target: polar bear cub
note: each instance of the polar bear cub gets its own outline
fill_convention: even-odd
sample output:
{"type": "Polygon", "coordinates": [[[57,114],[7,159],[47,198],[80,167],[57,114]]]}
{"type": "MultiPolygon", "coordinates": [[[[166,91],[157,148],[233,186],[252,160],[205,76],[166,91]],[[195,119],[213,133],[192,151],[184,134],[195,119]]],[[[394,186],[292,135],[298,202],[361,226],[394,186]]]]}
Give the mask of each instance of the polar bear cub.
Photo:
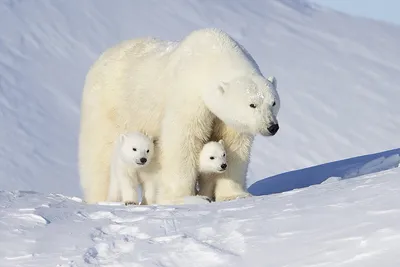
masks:
{"type": "Polygon", "coordinates": [[[204,145],[200,153],[199,162],[199,172],[204,174],[215,173],[221,173],[225,171],[227,167],[226,153],[223,140],[219,140],[218,142],[212,141],[209,142],[204,145]]]}
{"type": "MultiPolygon", "coordinates": [[[[152,159],[154,152],[154,140],[150,137],[140,132],[134,132],[122,134],[117,138],[111,160],[110,169],[110,182],[108,196],[108,201],[123,201],[126,205],[131,204],[138,204],[138,186],[143,184],[147,181],[141,181],[139,173],[140,170],[148,165],[152,159]]],[[[146,196],[146,199],[154,199],[155,195],[153,196],[146,196]]]]}
{"type": "Polygon", "coordinates": [[[228,166],[227,162],[226,153],[223,140],[222,139],[217,142],[213,141],[208,142],[204,145],[200,153],[199,160],[199,172],[198,187],[199,185],[198,195],[208,197],[210,200],[214,199],[216,181],[215,180],[215,174],[219,174],[225,172],[228,166]]]}

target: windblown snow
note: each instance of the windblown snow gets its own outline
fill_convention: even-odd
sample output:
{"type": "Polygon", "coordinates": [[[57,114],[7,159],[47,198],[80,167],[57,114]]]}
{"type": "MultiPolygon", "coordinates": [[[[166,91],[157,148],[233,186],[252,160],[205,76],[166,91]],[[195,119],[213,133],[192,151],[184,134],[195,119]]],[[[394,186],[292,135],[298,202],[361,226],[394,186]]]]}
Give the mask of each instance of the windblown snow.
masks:
{"type": "Polygon", "coordinates": [[[0,6],[0,206],[0,266],[223,266],[399,266],[400,260],[396,254],[400,245],[400,168],[400,104],[400,27],[366,19],[352,17],[317,6],[303,0],[237,1],[105,1],[32,1],[2,0],[0,6]],[[89,67],[102,51],[120,41],[149,35],[177,42],[192,30],[202,27],[216,27],[228,32],[249,50],[266,76],[277,76],[281,99],[280,132],[273,138],[257,137],[253,147],[247,180],[249,190],[255,197],[220,203],[173,206],[126,206],[107,203],[88,205],[82,203],[77,168],[77,148],[81,95],[84,79],[89,67]]]}

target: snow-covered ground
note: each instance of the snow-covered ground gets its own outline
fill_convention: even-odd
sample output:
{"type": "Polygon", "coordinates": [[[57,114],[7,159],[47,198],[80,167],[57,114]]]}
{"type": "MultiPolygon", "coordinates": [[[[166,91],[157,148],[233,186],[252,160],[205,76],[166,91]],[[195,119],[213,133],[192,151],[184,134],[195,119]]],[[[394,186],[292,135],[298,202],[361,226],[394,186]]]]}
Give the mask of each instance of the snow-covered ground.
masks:
{"type": "Polygon", "coordinates": [[[400,260],[397,253],[400,245],[400,207],[399,203],[400,187],[400,168],[340,181],[334,178],[319,185],[278,194],[221,203],[175,206],[127,206],[86,205],[72,198],[54,194],[46,195],[28,191],[0,192],[0,235],[1,267],[25,266],[159,266],[291,266],[355,266],[359,267],[376,266],[399,266],[400,260]]]}
{"type": "Polygon", "coordinates": [[[0,260],[1,266],[158,266],[398,266],[400,262],[395,253],[400,246],[399,162],[400,146],[400,51],[400,27],[360,18],[355,18],[315,6],[303,0],[237,1],[158,1],[104,0],[32,1],[0,0],[0,190],[0,260]],[[281,99],[280,132],[273,138],[257,137],[253,148],[248,177],[249,190],[258,197],[223,203],[177,206],[146,206],[134,207],[82,204],[77,197],[81,197],[77,168],[77,146],[81,92],[86,71],[104,49],[122,40],[148,35],[175,40],[200,27],[217,27],[226,31],[246,47],[259,64],[264,74],[277,76],[281,99]]]}

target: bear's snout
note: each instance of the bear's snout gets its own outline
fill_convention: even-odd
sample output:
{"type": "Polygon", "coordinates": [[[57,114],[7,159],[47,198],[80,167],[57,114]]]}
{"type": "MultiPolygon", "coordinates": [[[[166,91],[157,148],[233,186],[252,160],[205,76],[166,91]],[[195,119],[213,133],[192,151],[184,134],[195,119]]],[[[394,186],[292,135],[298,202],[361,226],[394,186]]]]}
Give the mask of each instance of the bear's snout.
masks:
{"type": "Polygon", "coordinates": [[[278,132],[279,128],[279,124],[277,123],[270,123],[260,129],[259,130],[259,134],[261,134],[263,136],[273,136],[278,132]]]}
{"type": "Polygon", "coordinates": [[[275,135],[279,129],[279,124],[273,124],[271,125],[267,128],[271,135],[275,135]]]}

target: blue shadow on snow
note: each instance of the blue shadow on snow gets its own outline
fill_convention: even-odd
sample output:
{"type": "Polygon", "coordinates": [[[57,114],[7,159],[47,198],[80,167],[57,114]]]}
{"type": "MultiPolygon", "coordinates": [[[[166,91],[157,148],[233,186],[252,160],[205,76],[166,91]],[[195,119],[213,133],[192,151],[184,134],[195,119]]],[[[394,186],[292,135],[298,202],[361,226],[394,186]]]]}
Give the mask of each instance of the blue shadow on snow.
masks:
{"type": "Polygon", "coordinates": [[[265,178],[252,184],[248,189],[250,193],[256,196],[265,195],[284,192],[299,188],[303,188],[313,185],[319,184],[331,177],[337,177],[340,179],[347,179],[363,175],[377,172],[397,167],[399,166],[400,158],[400,148],[362,156],[360,156],[323,164],[298,170],[288,172],[265,178]]]}

